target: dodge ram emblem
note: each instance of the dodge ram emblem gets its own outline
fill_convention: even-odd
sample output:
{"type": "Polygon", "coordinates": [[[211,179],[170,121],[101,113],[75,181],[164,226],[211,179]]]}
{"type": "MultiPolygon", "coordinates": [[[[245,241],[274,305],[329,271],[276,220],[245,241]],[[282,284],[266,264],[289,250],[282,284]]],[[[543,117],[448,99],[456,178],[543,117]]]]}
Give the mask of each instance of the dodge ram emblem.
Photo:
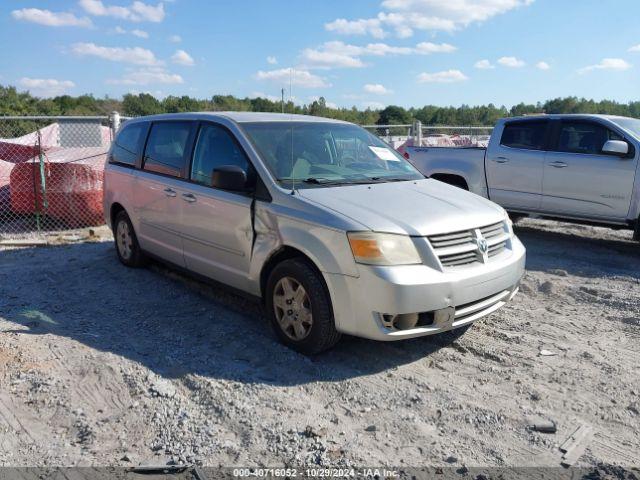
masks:
{"type": "Polygon", "coordinates": [[[486,239],[482,238],[478,238],[480,239],[477,239],[477,243],[480,253],[484,254],[488,252],[488,245],[486,239]]]}

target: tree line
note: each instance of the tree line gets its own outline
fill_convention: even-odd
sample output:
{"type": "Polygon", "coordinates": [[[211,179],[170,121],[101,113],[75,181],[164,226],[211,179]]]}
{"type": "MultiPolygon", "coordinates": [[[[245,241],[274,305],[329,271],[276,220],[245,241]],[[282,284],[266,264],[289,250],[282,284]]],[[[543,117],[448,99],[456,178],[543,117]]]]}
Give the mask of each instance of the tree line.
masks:
{"type": "MultiPolygon", "coordinates": [[[[409,124],[418,119],[425,125],[482,126],[492,126],[499,118],[526,114],[545,113],[598,113],[619,115],[640,118],[640,101],[622,103],[609,100],[596,101],[575,97],[558,98],[532,104],[521,103],[510,108],[492,104],[477,106],[442,107],[431,105],[408,108],[392,105],[381,109],[335,108],[329,107],[324,98],[300,105],[285,101],[284,112],[322,116],[361,124],[409,124]]],[[[168,96],[160,100],[147,93],[127,94],[120,99],[107,97],[97,98],[91,95],[70,96],[62,95],[51,98],[39,98],[26,91],[18,91],[14,86],[0,86],[0,115],[107,115],[115,110],[126,116],[133,116],[194,111],[235,111],[280,112],[284,109],[282,103],[265,98],[240,98],[230,95],[215,95],[208,99],[199,99],[187,96],[168,96]]]]}

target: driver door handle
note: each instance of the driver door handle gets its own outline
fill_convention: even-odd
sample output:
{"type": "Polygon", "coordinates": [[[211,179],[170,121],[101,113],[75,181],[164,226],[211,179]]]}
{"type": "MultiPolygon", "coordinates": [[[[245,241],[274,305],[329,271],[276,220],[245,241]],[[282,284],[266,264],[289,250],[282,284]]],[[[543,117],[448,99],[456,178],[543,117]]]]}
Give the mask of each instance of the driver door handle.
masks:
{"type": "Polygon", "coordinates": [[[500,156],[500,157],[493,158],[494,162],[502,164],[506,163],[509,161],[508,158],[500,156]]]}
{"type": "Polygon", "coordinates": [[[182,199],[190,203],[196,202],[196,198],[193,194],[189,193],[186,193],[182,194],[182,199]]]}
{"type": "Polygon", "coordinates": [[[550,165],[556,168],[563,168],[568,167],[568,164],[565,163],[560,161],[554,161],[556,162],[551,162],[550,165]]]}
{"type": "Polygon", "coordinates": [[[164,191],[165,195],[169,197],[176,197],[177,194],[176,193],[173,189],[169,188],[165,188],[164,191]]]}

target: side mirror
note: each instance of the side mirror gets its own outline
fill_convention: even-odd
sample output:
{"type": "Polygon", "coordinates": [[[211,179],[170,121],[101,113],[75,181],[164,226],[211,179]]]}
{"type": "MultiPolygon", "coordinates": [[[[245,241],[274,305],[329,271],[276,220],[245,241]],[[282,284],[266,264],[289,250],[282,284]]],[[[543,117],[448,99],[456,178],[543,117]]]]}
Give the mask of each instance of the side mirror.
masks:
{"type": "Polygon", "coordinates": [[[246,189],[247,181],[247,174],[241,167],[234,165],[223,165],[214,169],[212,173],[212,186],[220,189],[234,191],[242,191],[246,189]]]}
{"type": "Polygon", "coordinates": [[[602,153],[605,154],[620,156],[626,156],[629,152],[629,146],[627,142],[619,140],[609,140],[602,146],[602,153]]]}

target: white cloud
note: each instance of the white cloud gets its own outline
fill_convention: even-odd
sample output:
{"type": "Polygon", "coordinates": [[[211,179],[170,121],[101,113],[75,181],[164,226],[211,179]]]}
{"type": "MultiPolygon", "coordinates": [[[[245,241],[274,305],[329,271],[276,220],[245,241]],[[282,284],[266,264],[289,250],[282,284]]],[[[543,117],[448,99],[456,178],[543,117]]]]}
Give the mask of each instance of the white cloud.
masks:
{"type": "Polygon", "coordinates": [[[591,65],[580,69],[577,71],[581,74],[587,73],[594,70],[603,70],[624,71],[629,69],[633,66],[625,60],[618,58],[605,58],[598,63],[599,64],[591,65]]]}
{"type": "Polygon", "coordinates": [[[176,34],[169,36],[169,41],[173,43],[180,43],[182,40],[181,36],[176,34]]]}
{"type": "Polygon", "coordinates": [[[266,59],[267,63],[273,65],[277,64],[278,62],[276,57],[274,56],[267,56],[266,59]]]}
{"type": "Polygon", "coordinates": [[[108,79],[106,83],[110,84],[133,85],[173,84],[181,84],[185,82],[180,75],[171,73],[161,68],[147,68],[128,72],[119,78],[108,79]]]}
{"type": "Polygon", "coordinates": [[[500,65],[512,68],[520,68],[525,66],[526,64],[525,62],[515,57],[511,56],[505,56],[498,59],[497,62],[500,65]]]}
{"type": "Polygon", "coordinates": [[[182,50],[177,50],[171,57],[172,63],[185,66],[191,66],[195,65],[195,61],[186,51],[182,50]]]}
{"type": "Polygon", "coordinates": [[[281,69],[266,71],[259,70],[256,75],[256,79],[275,82],[288,85],[290,81],[293,86],[297,86],[303,88],[322,88],[332,86],[325,79],[306,70],[283,68],[281,69]]]}
{"type": "Polygon", "coordinates": [[[507,12],[515,8],[530,5],[534,0],[384,0],[381,5],[384,11],[379,12],[376,17],[351,20],[341,18],[324,25],[327,30],[346,35],[370,35],[377,38],[382,38],[386,35],[385,26],[394,29],[396,35],[401,38],[406,38],[412,35],[414,30],[433,31],[453,31],[466,27],[471,24],[485,21],[493,17],[507,12]]]}
{"type": "Polygon", "coordinates": [[[337,68],[358,68],[367,66],[360,57],[367,56],[406,55],[414,54],[425,55],[433,53],[449,53],[455,51],[456,47],[445,43],[439,44],[424,42],[420,43],[414,47],[406,47],[394,46],[383,43],[371,43],[361,46],[347,44],[341,41],[329,41],[316,48],[308,48],[303,50],[300,57],[300,61],[305,68],[318,68],[322,69],[337,68]]]}
{"type": "Polygon", "coordinates": [[[137,0],[127,7],[112,5],[107,5],[101,0],[80,0],[79,4],[88,14],[96,16],[108,16],[136,22],[142,22],[144,21],[157,23],[162,22],[165,16],[164,7],[162,1],[155,6],[137,0]]]}
{"type": "Polygon", "coordinates": [[[536,64],[536,68],[540,69],[541,70],[548,70],[551,68],[549,64],[547,62],[541,61],[537,63],[536,64]]]}
{"type": "Polygon", "coordinates": [[[422,73],[418,75],[418,82],[423,83],[450,83],[464,81],[469,78],[459,70],[454,70],[452,69],[444,71],[432,73],[422,73]]]}
{"type": "Polygon", "coordinates": [[[119,62],[150,66],[162,64],[150,50],[138,47],[108,47],[97,45],[93,43],[77,43],[72,46],[72,52],[80,56],[92,56],[112,61],[119,62]]]}
{"type": "Polygon", "coordinates": [[[126,34],[130,34],[139,38],[148,39],[150,35],[146,31],[138,29],[128,30],[125,29],[120,26],[116,26],[111,32],[116,34],[120,34],[122,35],[126,34]]]}
{"type": "Polygon", "coordinates": [[[13,10],[11,13],[15,19],[48,26],[57,27],[68,26],[91,27],[93,22],[87,17],[78,17],[70,13],[56,12],[34,8],[26,8],[18,10],[13,10]]]}
{"type": "Polygon", "coordinates": [[[389,89],[388,89],[381,84],[365,84],[363,88],[364,91],[371,94],[382,95],[390,94],[394,92],[393,91],[389,89]]]}
{"type": "Polygon", "coordinates": [[[148,32],[142,30],[136,29],[135,29],[131,31],[131,34],[139,38],[149,39],[149,35],[148,32]]]}
{"type": "Polygon", "coordinates": [[[45,79],[40,79],[23,77],[18,82],[20,86],[26,88],[34,95],[44,97],[52,97],[60,95],[69,89],[75,87],[75,83],[69,80],[45,79]]]}
{"type": "Polygon", "coordinates": [[[387,35],[382,28],[381,23],[379,19],[361,19],[352,21],[340,18],[326,24],[325,25],[325,29],[332,32],[345,35],[370,35],[375,38],[383,38],[387,35]]]}
{"type": "Polygon", "coordinates": [[[640,44],[633,46],[628,49],[629,52],[640,52],[640,44]]]}
{"type": "Polygon", "coordinates": [[[477,61],[474,65],[475,68],[485,70],[490,69],[494,69],[495,67],[491,64],[489,60],[485,59],[484,59],[477,61]]]}
{"type": "Polygon", "coordinates": [[[422,42],[417,44],[415,49],[416,53],[426,54],[437,53],[450,53],[454,52],[457,48],[449,44],[445,43],[440,44],[436,44],[429,42],[422,42]]]}

